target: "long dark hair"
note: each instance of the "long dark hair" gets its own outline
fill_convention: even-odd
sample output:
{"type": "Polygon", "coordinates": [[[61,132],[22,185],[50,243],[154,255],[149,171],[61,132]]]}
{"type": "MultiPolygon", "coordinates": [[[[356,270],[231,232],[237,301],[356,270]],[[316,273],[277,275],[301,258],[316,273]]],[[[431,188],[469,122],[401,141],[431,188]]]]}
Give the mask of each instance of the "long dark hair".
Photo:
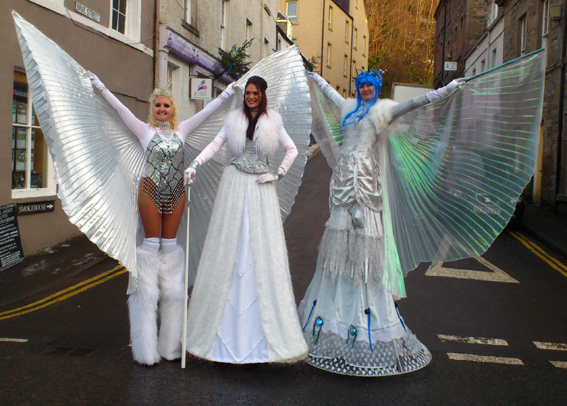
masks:
{"type": "Polygon", "coordinates": [[[244,113],[248,120],[248,126],[247,130],[246,135],[249,140],[253,140],[253,136],[258,119],[264,114],[266,114],[267,107],[267,103],[266,90],[268,86],[266,81],[262,78],[258,76],[251,76],[247,81],[245,89],[250,84],[254,84],[260,92],[261,96],[261,101],[258,107],[258,111],[255,117],[252,117],[251,111],[244,99],[243,104],[243,109],[244,113]]]}

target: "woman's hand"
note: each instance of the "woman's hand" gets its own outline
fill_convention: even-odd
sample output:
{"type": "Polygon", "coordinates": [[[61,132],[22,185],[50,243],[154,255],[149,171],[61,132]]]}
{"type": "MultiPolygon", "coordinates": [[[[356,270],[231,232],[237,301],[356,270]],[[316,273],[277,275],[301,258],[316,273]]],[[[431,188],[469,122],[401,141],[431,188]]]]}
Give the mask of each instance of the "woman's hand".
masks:
{"type": "Polygon", "coordinates": [[[233,87],[234,83],[230,83],[226,88],[221,94],[221,99],[224,101],[228,99],[236,93],[236,92],[233,87]]]}
{"type": "Polygon", "coordinates": [[[184,185],[190,185],[195,181],[196,175],[196,169],[192,167],[189,167],[185,170],[184,175],[184,185]]]}
{"type": "Polygon", "coordinates": [[[266,174],[259,175],[256,180],[257,183],[260,184],[277,181],[277,179],[275,175],[271,173],[264,173],[266,174]]]}
{"type": "Polygon", "coordinates": [[[313,72],[309,72],[308,74],[315,83],[317,83],[322,90],[329,85],[319,74],[313,72]]]}
{"type": "Polygon", "coordinates": [[[104,90],[106,88],[105,86],[96,75],[89,71],[88,70],[86,75],[91,81],[92,86],[99,90],[100,91],[104,90]]]}

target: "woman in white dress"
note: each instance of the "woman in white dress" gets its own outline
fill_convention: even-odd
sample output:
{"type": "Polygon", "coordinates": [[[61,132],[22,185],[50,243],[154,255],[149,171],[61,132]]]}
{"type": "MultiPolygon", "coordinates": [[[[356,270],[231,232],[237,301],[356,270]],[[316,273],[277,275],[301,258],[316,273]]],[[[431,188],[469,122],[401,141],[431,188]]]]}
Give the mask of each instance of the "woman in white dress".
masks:
{"type": "Polygon", "coordinates": [[[187,182],[195,179],[199,167],[217,153],[226,142],[232,158],[222,176],[200,262],[188,312],[187,350],[194,355],[212,361],[240,364],[270,362],[291,362],[306,358],[307,346],[303,337],[296,310],[289,269],[288,258],[276,189],[273,183],[285,175],[298,154],[296,147],[284,128],[281,117],[277,112],[267,108],[266,81],[259,76],[251,76],[246,84],[243,107],[230,113],[220,133],[196,158],[185,173],[187,182]],[[269,172],[268,160],[275,152],[280,143],[285,150],[285,156],[275,174],[269,172]]]}
{"type": "Polygon", "coordinates": [[[298,309],[305,337],[309,345],[308,363],[319,368],[341,374],[361,376],[377,376],[401,374],[422,368],[430,362],[431,354],[408,329],[397,311],[392,293],[384,286],[384,236],[382,220],[383,193],[380,168],[376,155],[380,147],[379,136],[385,132],[392,121],[406,112],[450,93],[460,82],[455,82],[444,88],[400,104],[388,99],[377,99],[383,81],[379,72],[362,72],[356,79],[357,99],[344,99],[316,73],[311,77],[321,87],[323,94],[342,108],[344,143],[330,183],[330,213],[320,245],[315,274],[298,309]]]}

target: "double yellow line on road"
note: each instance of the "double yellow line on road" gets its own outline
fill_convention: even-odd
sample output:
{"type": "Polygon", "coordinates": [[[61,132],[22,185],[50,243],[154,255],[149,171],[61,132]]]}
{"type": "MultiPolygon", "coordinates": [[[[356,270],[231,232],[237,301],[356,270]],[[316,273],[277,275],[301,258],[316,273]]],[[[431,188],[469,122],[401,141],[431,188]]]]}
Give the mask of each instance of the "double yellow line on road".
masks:
{"type": "Polygon", "coordinates": [[[123,265],[119,265],[108,271],[102,273],[92,278],[86,280],[68,288],[28,305],[4,312],[0,312],[0,320],[11,318],[38,310],[71,297],[107,281],[120,275],[127,272],[123,265]]]}
{"type": "Polygon", "coordinates": [[[525,236],[516,231],[508,230],[509,233],[518,240],[525,246],[533,253],[540,258],[554,269],[558,271],[562,274],[567,277],[567,265],[564,264],[557,259],[552,257],[541,248],[525,236]]]}

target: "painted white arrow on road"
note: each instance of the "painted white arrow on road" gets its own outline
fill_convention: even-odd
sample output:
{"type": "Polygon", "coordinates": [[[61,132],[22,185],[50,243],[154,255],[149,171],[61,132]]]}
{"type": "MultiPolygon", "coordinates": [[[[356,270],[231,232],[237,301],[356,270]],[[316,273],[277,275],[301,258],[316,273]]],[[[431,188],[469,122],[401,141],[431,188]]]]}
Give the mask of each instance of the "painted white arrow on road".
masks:
{"type": "Polygon", "coordinates": [[[478,271],[476,270],[468,270],[444,267],[442,262],[433,262],[425,273],[426,276],[435,276],[465,279],[477,280],[493,282],[512,283],[518,283],[520,282],[510,276],[498,267],[479,256],[474,258],[483,265],[493,272],[478,271]]]}

